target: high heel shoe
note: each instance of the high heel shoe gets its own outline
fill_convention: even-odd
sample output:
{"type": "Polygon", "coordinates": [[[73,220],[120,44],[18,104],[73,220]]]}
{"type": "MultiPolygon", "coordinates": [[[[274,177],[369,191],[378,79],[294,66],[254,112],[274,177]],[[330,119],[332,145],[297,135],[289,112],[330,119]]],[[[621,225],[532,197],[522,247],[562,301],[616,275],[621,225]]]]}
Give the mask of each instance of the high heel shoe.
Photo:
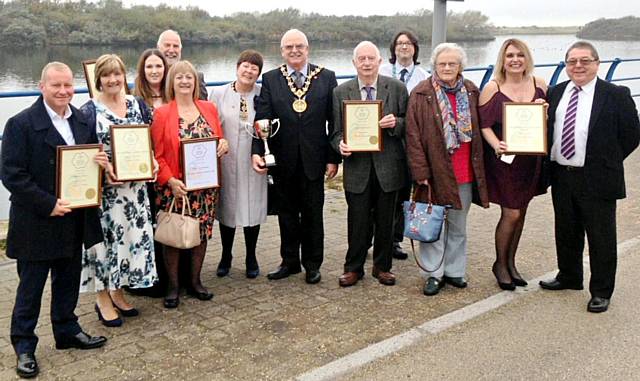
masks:
{"type": "Polygon", "coordinates": [[[132,308],[127,310],[122,309],[119,307],[114,303],[114,306],[117,311],[119,311],[122,316],[127,317],[134,317],[139,315],[139,312],[136,308],[132,308]]]}
{"type": "Polygon", "coordinates": [[[520,277],[515,277],[511,271],[511,269],[509,272],[512,279],[513,284],[516,286],[522,287],[526,287],[528,284],[529,283],[520,277]]]}
{"type": "Polygon", "coordinates": [[[499,287],[503,290],[511,291],[515,291],[516,286],[513,281],[512,279],[512,281],[508,283],[504,282],[501,282],[497,274],[496,268],[496,264],[494,263],[492,267],[492,271],[497,282],[499,287]]]}
{"type": "Polygon", "coordinates": [[[118,327],[122,325],[123,323],[122,319],[118,316],[117,318],[110,320],[106,320],[103,316],[97,303],[96,303],[94,307],[99,319],[104,326],[109,327],[118,327]]]}

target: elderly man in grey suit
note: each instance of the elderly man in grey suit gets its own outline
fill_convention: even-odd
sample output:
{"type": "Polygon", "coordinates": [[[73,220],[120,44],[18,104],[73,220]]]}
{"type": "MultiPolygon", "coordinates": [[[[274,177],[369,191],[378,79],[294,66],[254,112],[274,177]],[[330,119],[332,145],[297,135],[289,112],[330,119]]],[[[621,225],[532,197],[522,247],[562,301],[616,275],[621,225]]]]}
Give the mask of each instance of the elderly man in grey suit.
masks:
{"type": "Polygon", "coordinates": [[[343,178],[346,198],[348,206],[348,248],[343,274],[339,279],[340,286],[347,287],[355,284],[364,276],[364,265],[370,241],[369,229],[373,218],[374,231],[373,264],[372,275],[385,285],[395,285],[395,275],[391,272],[393,236],[393,222],[398,193],[405,181],[406,165],[406,157],[402,142],[405,129],[405,116],[408,94],[405,86],[398,80],[377,74],[381,61],[379,49],[370,41],[363,41],[356,46],[353,55],[353,63],[357,71],[357,78],[350,80],[335,88],[333,94],[333,111],[335,129],[331,139],[331,145],[344,156],[343,178]],[[378,122],[381,129],[382,150],[375,152],[352,151],[351,147],[344,141],[343,106],[344,100],[382,100],[383,116],[378,122]]]}

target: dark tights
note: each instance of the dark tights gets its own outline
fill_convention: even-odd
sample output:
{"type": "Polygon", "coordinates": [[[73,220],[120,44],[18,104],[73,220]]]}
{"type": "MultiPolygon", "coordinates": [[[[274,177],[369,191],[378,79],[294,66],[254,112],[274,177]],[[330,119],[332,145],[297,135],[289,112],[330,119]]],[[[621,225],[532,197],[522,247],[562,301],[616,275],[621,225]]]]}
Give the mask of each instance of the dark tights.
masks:
{"type": "Polygon", "coordinates": [[[524,225],[526,211],[526,207],[522,209],[514,209],[501,207],[501,216],[495,231],[495,238],[496,260],[493,266],[494,273],[499,282],[506,283],[511,283],[512,279],[523,279],[517,270],[515,264],[515,256],[524,225]]]}
{"type": "MultiPolygon", "coordinates": [[[[255,270],[258,266],[256,255],[256,247],[260,229],[260,225],[256,225],[249,227],[244,227],[243,229],[245,241],[246,255],[245,263],[248,270],[255,270]]],[[[222,255],[218,267],[227,268],[231,268],[233,246],[236,227],[230,227],[219,223],[222,247],[222,255]]]]}
{"type": "MultiPolygon", "coordinates": [[[[165,246],[164,255],[164,261],[167,274],[167,284],[168,282],[166,298],[173,299],[178,297],[179,289],[179,281],[178,272],[180,261],[180,250],[176,248],[165,246]]],[[[197,292],[207,292],[207,291],[201,282],[200,275],[207,247],[207,241],[203,240],[201,244],[189,250],[190,262],[190,287],[197,292]]]]}

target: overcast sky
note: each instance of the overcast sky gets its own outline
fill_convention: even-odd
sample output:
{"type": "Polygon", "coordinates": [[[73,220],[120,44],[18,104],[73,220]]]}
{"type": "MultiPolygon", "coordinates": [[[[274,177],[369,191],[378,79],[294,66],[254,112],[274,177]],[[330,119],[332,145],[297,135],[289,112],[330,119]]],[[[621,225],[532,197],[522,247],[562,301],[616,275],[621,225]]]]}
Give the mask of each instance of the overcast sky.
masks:
{"type": "MultiPolygon", "coordinates": [[[[547,26],[568,26],[581,25],[599,18],[614,18],[631,15],[640,17],[640,0],[466,0],[462,1],[448,1],[447,9],[460,13],[469,10],[477,10],[488,16],[495,26],[526,26],[530,25],[547,26]]],[[[330,0],[308,1],[274,0],[251,1],[205,0],[160,1],[144,0],[123,0],[124,5],[138,4],[157,5],[164,2],[173,5],[177,3],[184,6],[192,5],[207,10],[211,15],[222,16],[240,12],[264,12],[275,9],[293,7],[307,13],[313,12],[329,15],[390,15],[400,12],[409,12],[419,9],[433,9],[433,0],[408,0],[398,1],[380,0],[358,1],[330,0]],[[397,4],[402,4],[403,8],[398,8],[397,4]]]]}

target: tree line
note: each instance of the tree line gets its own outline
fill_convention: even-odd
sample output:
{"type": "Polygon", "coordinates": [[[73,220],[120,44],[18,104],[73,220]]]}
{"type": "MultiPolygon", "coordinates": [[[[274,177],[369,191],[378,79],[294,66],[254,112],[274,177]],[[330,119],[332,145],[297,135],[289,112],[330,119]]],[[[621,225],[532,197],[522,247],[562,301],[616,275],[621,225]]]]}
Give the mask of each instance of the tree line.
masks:
{"type": "MultiPolygon", "coordinates": [[[[194,7],[178,8],[165,5],[124,7],[120,0],[102,0],[96,3],[86,1],[40,0],[24,0],[6,1],[0,0],[0,45],[9,46],[80,45],[154,45],[159,34],[169,28],[179,31],[184,43],[193,44],[265,43],[278,42],[285,31],[294,27],[302,30],[315,42],[357,42],[365,39],[388,42],[401,29],[413,30],[423,42],[429,41],[431,37],[433,14],[430,10],[421,9],[410,13],[400,13],[390,16],[327,16],[314,13],[305,14],[295,8],[279,9],[264,13],[251,13],[245,12],[223,17],[211,16],[204,10],[194,7]]],[[[447,40],[490,40],[494,38],[488,17],[477,11],[469,11],[462,13],[450,13],[448,19],[447,40]]]]}
{"type": "Polygon", "coordinates": [[[631,16],[615,19],[608,19],[602,18],[588,23],[577,33],[577,37],[585,39],[604,40],[631,40],[635,41],[640,40],[640,18],[631,16]]]}

